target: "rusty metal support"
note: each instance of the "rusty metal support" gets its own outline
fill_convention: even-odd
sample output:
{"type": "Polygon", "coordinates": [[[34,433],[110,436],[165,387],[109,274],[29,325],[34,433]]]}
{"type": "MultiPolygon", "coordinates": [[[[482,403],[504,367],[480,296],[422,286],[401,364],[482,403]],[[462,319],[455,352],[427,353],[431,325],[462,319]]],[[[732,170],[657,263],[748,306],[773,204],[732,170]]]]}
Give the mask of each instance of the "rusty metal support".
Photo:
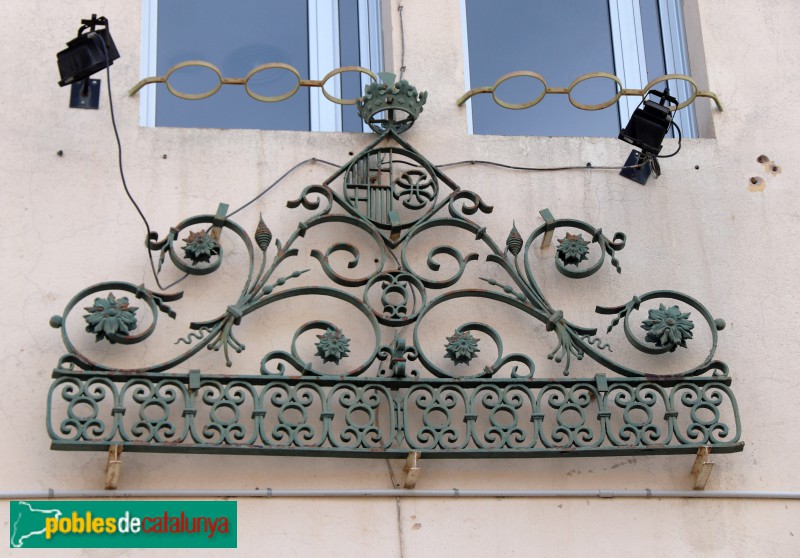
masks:
{"type": "Polygon", "coordinates": [[[549,247],[552,243],[553,234],[555,229],[555,225],[556,221],[549,209],[544,209],[539,212],[542,217],[545,221],[546,226],[544,234],[542,238],[541,247],[544,248],[549,247]]]}
{"type": "Polygon", "coordinates": [[[210,234],[219,243],[222,229],[224,224],[229,207],[229,205],[225,203],[219,203],[217,211],[212,223],[212,226],[210,234]]]}
{"type": "Polygon", "coordinates": [[[412,452],[408,454],[404,467],[405,480],[403,486],[406,489],[414,489],[418,480],[421,470],[421,469],[418,465],[418,461],[421,457],[421,452],[412,452]]]}
{"type": "Polygon", "coordinates": [[[106,490],[116,490],[118,485],[119,479],[121,472],[121,455],[123,451],[123,446],[119,445],[111,445],[108,450],[108,454],[106,466],[105,487],[106,490]]]}
{"type": "Polygon", "coordinates": [[[698,449],[695,461],[691,471],[694,482],[693,486],[694,490],[704,490],[713,469],[714,463],[708,460],[711,452],[711,447],[706,446],[698,449]]]}

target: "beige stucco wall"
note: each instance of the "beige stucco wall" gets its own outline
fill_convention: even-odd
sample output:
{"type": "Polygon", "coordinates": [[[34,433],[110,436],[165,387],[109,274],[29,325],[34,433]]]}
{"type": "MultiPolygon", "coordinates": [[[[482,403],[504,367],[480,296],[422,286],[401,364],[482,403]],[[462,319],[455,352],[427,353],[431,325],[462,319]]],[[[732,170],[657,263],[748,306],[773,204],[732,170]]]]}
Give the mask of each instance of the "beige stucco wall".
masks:
{"type": "MultiPolygon", "coordinates": [[[[457,167],[448,174],[496,207],[485,220],[493,237],[503,240],[513,218],[524,234],[540,224],[538,210],[548,206],[556,217],[573,217],[628,235],[628,247],[620,253],[623,275],[606,270],[577,287],[551,271],[543,271],[542,287],[578,322],[602,326],[607,320],[592,315],[594,304],[615,305],[649,289],[670,288],[694,295],[729,326],[721,333],[718,357],[729,364],[743,420],[745,452],[718,457],[707,490],[799,491],[800,451],[794,437],[800,348],[792,327],[798,316],[796,289],[800,265],[795,246],[800,203],[794,189],[798,182],[800,117],[794,100],[800,79],[799,5],[791,0],[700,0],[698,10],[710,89],[721,97],[726,111],[712,113],[715,138],[684,141],[682,154],[663,163],[664,175],[643,188],[610,172],[518,173],[488,168],[457,167]],[[755,159],[765,153],[783,170],[773,176],[755,159]],[[764,191],[750,191],[752,175],[765,179],[764,191]]],[[[97,112],[67,109],[68,90],[58,88],[55,54],[74,32],[78,20],[94,12],[108,17],[122,58],[112,66],[113,91],[129,184],[155,229],[162,233],[188,215],[213,213],[221,200],[237,207],[300,160],[313,157],[342,162],[372,139],[366,135],[139,128],[139,99],[126,97],[126,90],[139,80],[140,2],[7,2],[0,48],[5,60],[0,107],[3,229],[0,303],[3,375],[0,403],[0,491],[102,488],[104,454],[51,452],[43,418],[51,371],[64,347],[47,320],[84,286],[105,280],[150,281],[142,246],[143,228],[121,189],[106,98],[97,112]]],[[[404,499],[249,500],[239,502],[240,555],[423,556],[646,554],[661,556],[797,556],[800,552],[800,507],[796,501],[404,499]]],[[[470,158],[533,166],[620,164],[629,148],[615,139],[467,136],[465,111],[454,104],[464,90],[459,0],[405,1],[407,79],[431,94],[421,119],[405,137],[435,164],[470,158]]],[[[391,481],[386,461],[294,458],[125,454],[122,488],[390,488],[391,481]]],[[[418,488],[641,489],[683,490],[690,487],[691,456],[627,458],[425,461],[418,488]]],[[[281,208],[306,185],[324,180],[330,170],[317,164],[300,171],[239,218],[250,227],[262,210],[278,237],[285,238],[294,221],[281,208]]],[[[8,545],[8,504],[0,505],[0,549],[8,545]]],[[[135,555],[136,551],[72,551],[58,555],[135,555]]],[[[399,30],[393,21],[394,67],[399,67],[399,30]]],[[[212,555],[196,551],[168,551],[171,556],[212,555]]],[[[403,463],[390,462],[398,477],[403,463]]]]}

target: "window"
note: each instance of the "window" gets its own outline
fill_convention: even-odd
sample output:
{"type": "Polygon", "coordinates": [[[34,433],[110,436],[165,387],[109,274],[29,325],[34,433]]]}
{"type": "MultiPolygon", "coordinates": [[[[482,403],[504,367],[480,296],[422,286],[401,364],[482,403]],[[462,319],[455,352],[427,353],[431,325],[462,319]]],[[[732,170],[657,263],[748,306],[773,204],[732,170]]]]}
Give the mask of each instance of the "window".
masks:
{"type": "MultiPolygon", "coordinates": [[[[548,86],[566,88],[578,77],[593,72],[604,72],[617,75],[627,89],[641,89],[651,80],[666,74],[690,74],[688,61],[681,0],[462,0],[462,24],[465,40],[465,71],[467,88],[493,85],[502,75],[519,70],[531,70],[543,76],[548,86]]],[[[641,99],[623,96],[616,106],[597,111],[583,111],[572,106],[566,95],[552,94],[533,107],[525,110],[508,110],[497,105],[489,95],[477,95],[470,100],[467,108],[470,133],[505,135],[579,136],[616,136],[641,99]]],[[[496,90],[497,97],[509,103],[521,103],[532,100],[542,92],[543,86],[534,78],[521,76],[504,82],[496,90]]],[[[598,104],[614,97],[617,91],[615,84],[607,79],[589,79],[576,86],[573,97],[582,104],[598,104]]],[[[694,109],[691,105],[675,113],[684,137],[697,137],[694,109]]],[[[669,80],[670,93],[682,101],[690,96],[690,84],[680,80],[669,80]]]]}
{"type": "MultiPolygon", "coordinates": [[[[234,3],[215,0],[143,0],[142,76],[163,76],[176,64],[190,60],[206,61],[217,67],[224,78],[244,78],[255,66],[275,62],[287,64],[297,69],[302,79],[321,79],[331,70],[344,66],[364,66],[375,72],[382,71],[382,57],[379,0],[238,0],[234,3]]],[[[363,125],[353,106],[335,104],[325,98],[319,87],[302,87],[289,99],[274,103],[256,101],[239,85],[222,86],[216,94],[201,100],[184,100],[172,95],[162,83],[142,89],[141,124],[147,126],[159,126],[331,131],[363,131],[363,125]]],[[[193,66],[177,70],[168,81],[178,91],[195,94],[212,90],[220,80],[210,68],[193,66]]],[[[296,76],[287,69],[273,68],[254,75],[247,85],[258,95],[277,96],[291,91],[297,84],[296,76]]],[[[326,91],[336,97],[350,99],[358,97],[370,77],[360,73],[348,72],[332,77],[325,85],[326,91]]]]}

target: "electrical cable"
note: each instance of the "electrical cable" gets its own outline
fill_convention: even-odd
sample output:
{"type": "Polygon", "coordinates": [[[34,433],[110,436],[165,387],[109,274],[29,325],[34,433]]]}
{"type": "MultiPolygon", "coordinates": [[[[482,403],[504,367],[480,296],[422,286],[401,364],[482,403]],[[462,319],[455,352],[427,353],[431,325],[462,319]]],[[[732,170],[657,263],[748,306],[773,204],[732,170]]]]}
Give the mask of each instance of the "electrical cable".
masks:
{"type": "Polygon", "coordinates": [[[403,14],[403,10],[404,6],[401,4],[399,4],[397,10],[399,14],[401,49],[400,71],[399,76],[402,81],[406,69],[405,62],[405,46],[404,31],[403,14]]]}
{"type": "Polygon", "coordinates": [[[640,168],[642,164],[627,166],[592,166],[588,164],[585,166],[573,165],[575,166],[550,167],[530,167],[518,166],[483,160],[465,160],[437,165],[433,165],[439,168],[444,168],[468,164],[480,164],[513,170],[539,172],[552,172],[572,170],[602,170],[617,171],[625,169],[633,169],[640,168]]]}
{"type": "Polygon", "coordinates": [[[673,157],[679,153],[681,149],[682,143],[682,133],[680,128],[673,120],[671,124],[676,130],[678,134],[678,144],[677,148],[673,153],[666,155],[657,155],[656,158],[668,158],[673,157]]]}
{"type": "Polygon", "coordinates": [[[165,291],[179,283],[189,275],[187,274],[170,284],[165,286],[161,284],[155,266],[149,246],[150,241],[153,233],[148,221],[142,210],[132,195],[127,184],[124,172],[123,161],[123,151],[116,121],[111,86],[109,54],[105,42],[101,37],[100,43],[103,49],[106,65],[107,87],[109,105],[112,124],[118,150],[118,165],[120,176],[124,190],[129,200],[136,210],[145,226],[147,233],[147,240],[145,246],[148,256],[148,260],[156,283],[161,290],[165,291]]]}
{"type": "Polygon", "coordinates": [[[297,168],[309,163],[322,163],[337,168],[341,166],[331,162],[317,158],[310,158],[296,164],[258,194],[250,200],[226,216],[226,218],[229,218],[241,211],[256,201],[267,193],[276,186],[297,168]]]}

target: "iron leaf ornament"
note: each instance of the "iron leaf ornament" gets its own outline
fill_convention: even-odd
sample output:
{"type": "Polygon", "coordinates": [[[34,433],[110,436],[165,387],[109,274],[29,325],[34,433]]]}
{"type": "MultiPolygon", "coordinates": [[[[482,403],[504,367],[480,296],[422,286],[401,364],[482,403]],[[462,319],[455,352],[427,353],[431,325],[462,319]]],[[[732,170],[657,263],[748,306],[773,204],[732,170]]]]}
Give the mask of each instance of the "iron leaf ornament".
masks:
{"type": "Polygon", "coordinates": [[[258,245],[262,252],[266,252],[272,240],[272,232],[263,220],[263,216],[259,214],[259,222],[254,236],[257,245],[258,245]]]}
{"type": "Polygon", "coordinates": [[[506,241],[506,248],[512,255],[516,257],[520,252],[523,246],[523,240],[518,230],[517,230],[515,222],[513,222],[511,231],[510,231],[506,241]]]}

